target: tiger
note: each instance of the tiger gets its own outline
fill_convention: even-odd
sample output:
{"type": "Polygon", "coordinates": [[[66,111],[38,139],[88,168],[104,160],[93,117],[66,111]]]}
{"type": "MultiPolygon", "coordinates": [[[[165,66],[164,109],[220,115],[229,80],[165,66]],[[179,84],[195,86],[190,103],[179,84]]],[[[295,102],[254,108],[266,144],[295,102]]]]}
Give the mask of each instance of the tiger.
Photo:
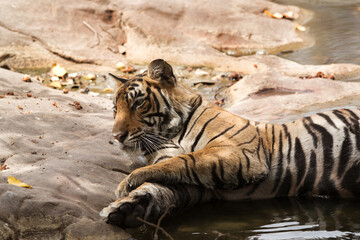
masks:
{"type": "Polygon", "coordinates": [[[317,113],[292,122],[281,124],[263,123],[242,118],[212,103],[183,85],[176,79],[171,65],[160,58],[149,63],[147,72],[127,79],[114,76],[121,84],[115,93],[114,104],[114,123],[112,131],[113,138],[124,151],[143,157],[147,165],[134,170],[119,184],[115,192],[117,200],[111,203],[100,212],[100,216],[108,223],[125,228],[135,228],[143,224],[142,220],[155,221],[165,213],[170,214],[204,202],[215,200],[238,201],[289,196],[360,197],[360,110],[356,108],[340,109],[317,113]]]}

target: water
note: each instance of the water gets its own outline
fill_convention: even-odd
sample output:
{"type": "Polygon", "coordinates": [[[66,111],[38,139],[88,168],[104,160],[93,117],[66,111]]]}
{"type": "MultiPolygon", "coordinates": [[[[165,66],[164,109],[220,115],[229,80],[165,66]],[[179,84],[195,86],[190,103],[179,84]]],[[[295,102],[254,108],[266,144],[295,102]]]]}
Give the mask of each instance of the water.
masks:
{"type": "MultiPolygon", "coordinates": [[[[232,202],[222,202],[208,203],[176,215],[164,219],[161,225],[174,239],[201,240],[206,239],[317,239],[360,239],[360,200],[315,198],[279,198],[277,199],[252,201],[232,202]]],[[[140,239],[150,239],[154,230],[147,227],[145,232],[131,231],[134,237],[140,239]]],[[[160,239],[166,239],[162,234],[160,239]]]]}
{"type": "Polygon", "coordinates": [[[314,45],[307,48],[287,53],[281,53],[277,55],[302,64],[320,64],[343,63],[351,63],[360,64],[360,10],[357,9],[360,7],[360,0],[272,0],[274,2],[286,5],[294,5],[308,9],[314,12],[313,19],[304,25],[309,29],[308,32],[315,41],[314,45]]]}

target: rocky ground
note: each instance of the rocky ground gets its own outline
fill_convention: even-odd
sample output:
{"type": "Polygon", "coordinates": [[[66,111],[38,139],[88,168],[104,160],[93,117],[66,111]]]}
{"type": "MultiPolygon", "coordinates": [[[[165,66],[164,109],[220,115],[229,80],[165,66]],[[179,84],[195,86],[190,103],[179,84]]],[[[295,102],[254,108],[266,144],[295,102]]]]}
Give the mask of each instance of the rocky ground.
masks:
{"type": "MultiPolygon", "coordinates": [[[[237,74],[241,75],[231,87],[224,91],[225,108],[241,116],[255,120],[279,122],[292,120],[309,113],[329,108],[360,105],[360,83],[350,81],[360,78],[360,66],[351,64],[313,65],[302,65],[271,55],[264,54],[296,49],[311,43],[310,37],[296,24],[304,24],[312,13],[293,6],[283,6],[265,1],[229,1],[226,7],[222,1],[120,1],[71,1],[65,0],[53,2],[20,0],[4,2],[0,10],[0,66],[12,70],[39,67],[49,67],[55,62],[73,70],[102,71],[114,71],[117,62],[144,64],[156,58],[163,58],[182,69],[195,73],[198,67],[206,67],[212,74],[194,74],[190,79],[183,78],[181,71],[175,71],[186,84],[196,83],[197,78],[217,84],[215,76],[226,70],[228,75],[237,74]],[[292,12],[292,18],[273,19],[265,11],[269,13],[281,13],[292,12]],[[258,52],[258,55],[233,57],[233,56],[258,52]]],[[[42,85],[33,78],[32,82],[21,81],[23,75],[0,68],[0,173],[0,239],[127,239],[131,236],[124,230],[103,223],[97,213],[114,199],[113,191],[125,175],[142,164],[126,155],[111,143],[112,105],[111,100],[70,91],[68,94],[42,85]],[[6,182],[12,176],[30,185],[31,189],[11,185],[6,182]]]]}

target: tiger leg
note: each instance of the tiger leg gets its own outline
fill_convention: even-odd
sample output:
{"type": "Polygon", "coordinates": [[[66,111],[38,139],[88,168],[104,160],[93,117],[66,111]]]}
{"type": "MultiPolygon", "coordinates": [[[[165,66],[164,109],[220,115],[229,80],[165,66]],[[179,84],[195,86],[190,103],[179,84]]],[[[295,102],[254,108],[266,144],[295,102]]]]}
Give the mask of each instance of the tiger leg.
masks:
{"type": "Polygon", "coordinates": [[[142,222],[137,219],[138,217],[145,220],[152,221],[156,221],[167,209],[171,212],[189,207],[201,202],[208,201],[213,197],[213,191],[202,189],[196,186],[186,185],[177,185],[169,187],[153,183],[144,183],[130,193],[128,197],[121,198],[112,203],[101,211],[100,216],[108,223],[120,226],[126,228],[133,228],[142,225],[142,222]]]}
{"type": "Polygon", "coordinates": [[[165,185],[188,184],[195,185],[210,189],[235,189],[251,183],[255,183],[261,181],[267,176],[269,169],[269,164],[265,157],[259,158],[257,151],[243,150],[235,149],[235,152],[233,148],[225,149],[208,148],[188,154],[174,157],[156,164],[143,167],[135,170],[120,183],[116,191],[117,196],[124,197],[128,195],[133,190],[145,182],[159,183],[165,185]]]}

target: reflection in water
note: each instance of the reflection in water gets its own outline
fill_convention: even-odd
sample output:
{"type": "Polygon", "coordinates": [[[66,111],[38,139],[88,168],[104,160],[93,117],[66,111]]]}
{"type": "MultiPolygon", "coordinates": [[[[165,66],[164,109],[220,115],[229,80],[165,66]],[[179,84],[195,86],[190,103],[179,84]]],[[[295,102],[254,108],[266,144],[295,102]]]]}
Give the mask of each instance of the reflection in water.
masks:
{"type": "MultiPolygon", "coordinates": [[[[316,239],[360,239],[360,202],[357,198],[352,200],[344,199],[306,198],[297,198],[283,198],[253,201],[233,202],[225,202],[207,203],[181,213],[165,218],[161,225],[172,235],[174,239],[188,239],[186,240],[199,239],[316,239]]],[[[138,230],[132,233],[136,239],[150,239],[152,229],[140,234],[138,230]]]]}
{"type": "Polygon", "coordinates": [[[309,33],[315,41],[314,45],[308,48],[288,53],[279,54],[279,56],[289,59],[302,64],[319,64],[342,63],[351,63],[360,64],[360,11],[357,9],[360,5],[360,0],[271,0],[274,2],[287,5],[294,5],[308,9],[314,12],[313,19],[305,25],[309,28],[309,33]]]}

